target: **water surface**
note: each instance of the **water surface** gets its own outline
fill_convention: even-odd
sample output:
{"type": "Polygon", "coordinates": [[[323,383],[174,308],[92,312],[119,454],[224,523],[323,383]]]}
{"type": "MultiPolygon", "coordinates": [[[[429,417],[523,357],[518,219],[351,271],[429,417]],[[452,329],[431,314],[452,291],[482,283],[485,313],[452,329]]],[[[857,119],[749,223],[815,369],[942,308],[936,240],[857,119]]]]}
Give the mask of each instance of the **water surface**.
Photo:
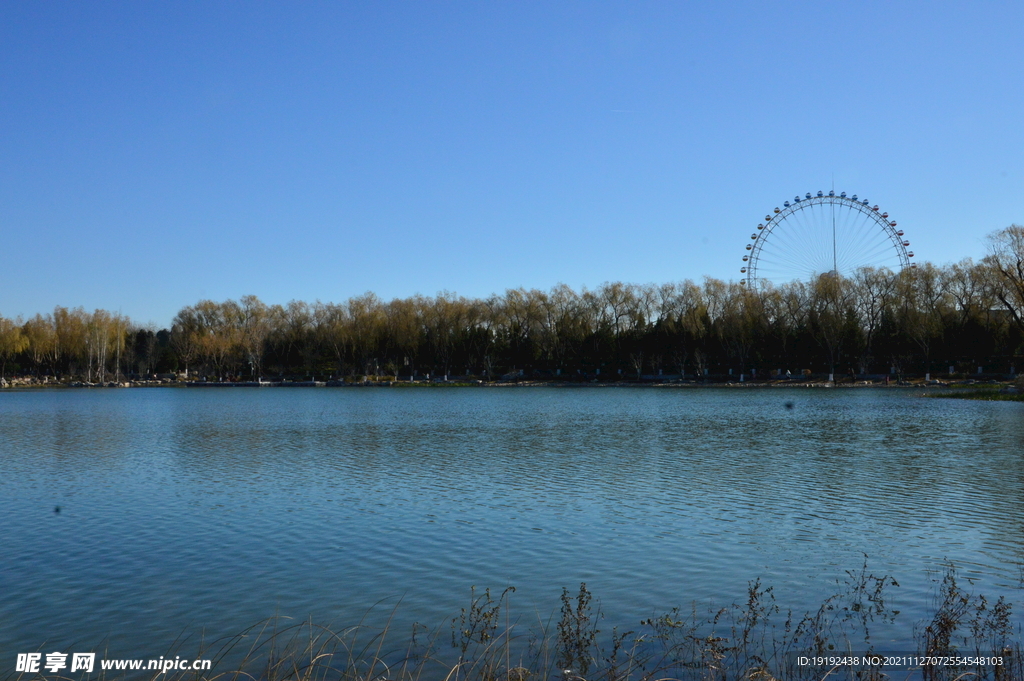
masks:
{"type": "Polygon", "coordinates": [[[469,588],[517,586],[513,604],[520,612],[550,614],[564,585],[573,590],[584,580],[602,604],[610,623],[629,625],[673,605],[743,600],[748,581],[760,576],[786,608],[812,609],[867,558],[870,572],[893,575],[902,585],[893,591],[900,621],[884,634],[898,644],[908,641],[915,618],[924,616],[944,562],[953,561],[979,592],[1008,595],[1020,605],[1024,536],[1024,404],[923,399],[899,390],[540,389],[198,389],[3,391],[0,400],[0,649],[5,654],[47,646],[106,645],[112,658],[162,655],[180,634],[205,631],[208,639],[233,634],[267,616],[279,614],[348,626],[379,600],[385,612],[401,598],[400,620],[441,625],[468,603],[469,588]]]}

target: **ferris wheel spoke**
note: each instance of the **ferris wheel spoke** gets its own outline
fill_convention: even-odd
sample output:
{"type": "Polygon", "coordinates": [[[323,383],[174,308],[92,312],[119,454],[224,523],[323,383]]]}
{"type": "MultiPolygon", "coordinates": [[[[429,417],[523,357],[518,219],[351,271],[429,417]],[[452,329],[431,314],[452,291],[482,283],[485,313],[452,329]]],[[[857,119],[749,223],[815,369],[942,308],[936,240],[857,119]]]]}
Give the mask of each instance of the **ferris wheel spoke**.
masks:
{"type": "Polygon", "coordinates": [[[769,253],[773,253],[774,257],[785,260],[790,260],[795,264],[801,261],[804,261],[810,257],[813,257],[813,250],[807,248],[804,242],[797,240],[790,240],[790,241],[779,243],[777,249],[770,249],[767,245],[767,241],[765,248],[769,253]]]}
{"type": "Polygon", "coordinates": [[[844,229],[839,247],[844,260],[848,260],[850,251],[856,252],[864,248],[870,243],[871,237],[868,226],[863,215],[858,212],[851,212],[844,221],[844,229]]]}
{"type": "Polygon", "coordinates": [[[814,242],[812,245],[814,251],[817,255],[818,261],[815,265],[815,272],[820,268],[821,258],[826,257],[828,252],[827,248],[828,244],[827,234],[820,230],[814,230],[812,225],[821,223],[819,207],[815,204],[811,204],[806,214],[802,216],[806,224],[805,231],[813,236],[814,242]]]}
{"type": "Polygon", "coordinates": [[[866,230],[865,223],[865,217],[859,210],[843,210],[842,226],[844,238],[844,242],[848,244],[853,243],[863,238],[866,230]]]}
{"type": "Polygon", "coordinates": [[[821,257],[821,250],[808,245],[806,239],[792,240],[779,245],[779,249],[772,249],[767,245],[772,243],[768,240],[761,251],[770,254],[769,259],[777,260],[780,264],[784,263],[795,270],[804,270],[808,263],[816,263],[821,257]]]}
{"type": "Polygon", "coordinates": [[[859,246],[859,242],[866,238],[864,231],[863,216],[859,211],[853,210],[844,210],[842,229],[843,239],[842,248],[844,252],[851,249],[856,250],[859,246]]]}
{"type": "Polygon", "coordinates": [[[893,248],[893,244],[877,222],[872,221],[864,225],[862,237],[853,249],[856,252],[861,252],[865,253],[869,251],[882,250],[889,248],[893,248]]]}
{"type": "Polygon", "coordinates": [[[783,249],[768,249],[766,246],[758,256],[766,265],[775,266],[779,265],[795,268],[808,261],[807,254],[801,253],[797,253],[783,249]]]}
{"type": "Polygon", "coordinates": [[[850,250],[856,253],[862,253],[872,249],[880,245],[885,247],[885,235],[882,233],[881,228],[872,216],[864,216],[859,222],[856,232],[857,237],[855,241],[851,242],[850,250]]]}
{"type": "Polygon", "coordinates": [[[867,262],[886,262],[892,260],[898,261],[898,257],[894,247],[891,243],[886,244],[879,244],[872,250],[865,250],[861,260],[867,262]]]}
{"type": "Polygon", "coordinates": [[[859,257],[851,257],[849,260],[849,270],[852,271],[864,265],[880,265],[889,264],[888,251],[884,248],[877,248],[871,251],[865,251],[859,254],[859,257]]]}
{"type": "Polygon", "coordinates": [[[805,250],[804,258],[808,261],[801,270],[805,269],[809,263],[816,271],[820,269],[821,259],[825,253],[825,243],[819,230],[813,228],[815,221],[813,215],[813,206],[809,206],[810,210],[798,211],[792,216],[799,222],[801,235],[800,242],[805,250]]]}

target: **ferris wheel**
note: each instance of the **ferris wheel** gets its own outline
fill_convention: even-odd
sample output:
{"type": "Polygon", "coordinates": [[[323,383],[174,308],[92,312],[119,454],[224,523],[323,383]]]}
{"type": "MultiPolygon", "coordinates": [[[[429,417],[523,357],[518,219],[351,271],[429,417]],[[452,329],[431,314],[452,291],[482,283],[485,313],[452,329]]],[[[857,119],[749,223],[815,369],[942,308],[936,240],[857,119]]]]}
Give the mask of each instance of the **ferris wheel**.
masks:
{"type": "Polygon", "coordinates": [[[779,284],[799,279],[808,280],[820,274],[832,273],[849,277],[859,268],[869,266],[896,271],[915,266],[910,262],[914,252],[906,250],[911,244],[886,212],[879,212],[879,207],[857,197],[831,191],[826,194],[820,191],[814,196],[810,193],[774,209],[757,228],[746,247],[741,273],[745,274],[745,283],[751,288],[766,280],[779,284]]]}

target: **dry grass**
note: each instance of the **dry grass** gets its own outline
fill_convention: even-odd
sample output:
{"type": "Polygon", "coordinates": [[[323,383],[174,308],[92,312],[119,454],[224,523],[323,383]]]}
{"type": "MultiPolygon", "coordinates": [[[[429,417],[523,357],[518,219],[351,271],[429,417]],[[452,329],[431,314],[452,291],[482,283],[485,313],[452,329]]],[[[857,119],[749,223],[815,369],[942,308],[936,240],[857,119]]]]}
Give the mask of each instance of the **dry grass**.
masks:
{"type": "MultiPolygon", "coordinates": [[[[534,681],[557,679],[579,681],[789,681],[915,679],[926,681],[955,681],[959,679],[1024,680],[1020,633],[1012,627],[1010,605],[1002,598],[994,602],[963,590],[951,568],[938,589],[932,620],[917,625],[918,655],[1003,656],[1003,667],[922,667],[910,672],[868,668],[799,666],[797,657],[873,653],[872,630],[878,622],[892,622],[896,615],[889,605],[888,591],[898,585],[889,577],[871,575],[865,567],[849,574],[817,611],[798,616],[777,606],[771,589],[756,581],[749,585],[746,602],[719,609],[674,610],[639,623],[634,631],[601,631],[602,613],[584,583],[575,594],[563,589],[560,612],[545,621],[523,623],[509,612],[510,588],[497,595],[471,589],[469,605],[447,625],[432,630],[417,624],[407,636],[392,631],[395,609],[384,626],[375,629],[362,624],[340,629],[274,617],[233,636],[203,647],[196,656],[213,660],[212,671],[165,674],[106,672],[89,675],[91,679],[139,678],[154,681],[534,681]]],[[[7,675],[4,681],[27,681],[27,675],[7,675]]]]}

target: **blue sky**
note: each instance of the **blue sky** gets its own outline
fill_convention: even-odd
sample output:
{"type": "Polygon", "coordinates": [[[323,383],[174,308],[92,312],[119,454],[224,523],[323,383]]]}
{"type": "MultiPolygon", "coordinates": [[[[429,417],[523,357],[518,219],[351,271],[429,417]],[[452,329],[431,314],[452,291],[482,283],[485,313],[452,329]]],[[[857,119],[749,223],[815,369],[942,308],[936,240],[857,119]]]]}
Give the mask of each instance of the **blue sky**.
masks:
{"type": "Polygon", "coordinates": [[[162,326],[184,305],[254,293],[267,302],[338,301],[372,290],[385,299],[447,290],[478,298],[510,288],[594,287],[605,281],[662,282],[703,277],[738,278],[744,244],[765,213],[797,194],[834,187],[871,199],[898,220],[919,259],[941,263],[985,255],[984,235],[1024,219],[1024,3],[559,3],[6,3],[0,13],[0,315],[26,316],[61,305],[111,309],[162,326]]]}

